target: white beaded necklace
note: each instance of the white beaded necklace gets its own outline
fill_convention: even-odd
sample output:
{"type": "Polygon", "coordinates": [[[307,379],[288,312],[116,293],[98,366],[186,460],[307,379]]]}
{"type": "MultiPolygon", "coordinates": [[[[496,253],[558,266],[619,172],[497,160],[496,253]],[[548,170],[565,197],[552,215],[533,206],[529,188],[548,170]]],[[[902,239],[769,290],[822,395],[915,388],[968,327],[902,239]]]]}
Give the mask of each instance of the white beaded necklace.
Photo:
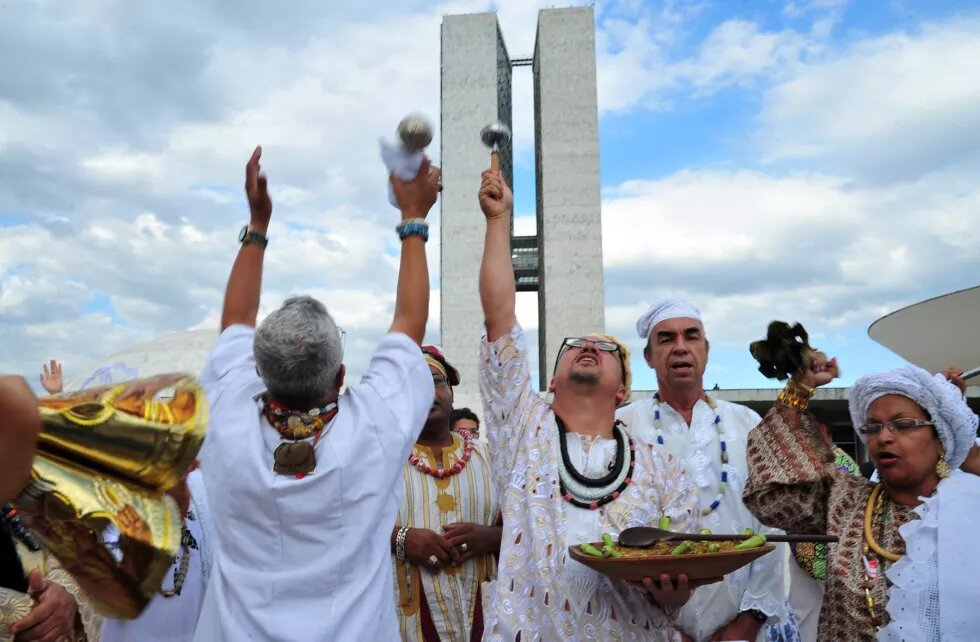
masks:
{"type": "MultiPolygon", "coordinates": [[[[727,447],[724,429],[721,416],[717,409],[717,402],[709,395],[705,395],[706,402],[715,413],[714,425],[718,434],[720,445],[721,474],[717,494],[709,507],[702,509],[702,515],[707,516],[719,507],[725,493],[729,470],[727,447]]],[[[663,433],[661,427],[660,408],[661,402],[658,391],[654,396],[654,413],[653,428],[657,443],[661,446],[665,444],[663,433]]]]}

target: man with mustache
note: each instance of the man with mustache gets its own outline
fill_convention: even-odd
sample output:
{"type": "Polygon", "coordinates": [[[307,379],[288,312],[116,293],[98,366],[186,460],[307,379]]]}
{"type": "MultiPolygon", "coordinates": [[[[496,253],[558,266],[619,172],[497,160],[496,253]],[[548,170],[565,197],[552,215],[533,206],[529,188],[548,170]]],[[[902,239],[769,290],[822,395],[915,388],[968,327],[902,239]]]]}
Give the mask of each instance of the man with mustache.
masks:
{"type": "MultiPolygon", "coordinates": [[[[741,533],[746,527],[761,533],[776,532],[763,526],[743,504],[742,491],[747,479],[746,445],[748,434],[760,421],[759,415],[747,407],[716,399],[703,390],[703,377],[708,358],[709,345],[698,309],[688,302],[678,298],[663,298],[654,302],[637,323],[638,334],[645,342],[643,353],[647,364],[657,373],[658,391],[652,398],[635,402],[619,410],[617,415],[631,434],[649,442],[678,460],[700,489],[700,517],[702,526],[716,533],[741,533]]],[[[690,640],[766,640],[766,623],[779,621],[781,631],[791,616],[787,604],[787,589],[784,584],[785,552],[779,545],[776,551],[726,577],[725,581],[699,588],[680,613],[679,624],[690,640]]]]}

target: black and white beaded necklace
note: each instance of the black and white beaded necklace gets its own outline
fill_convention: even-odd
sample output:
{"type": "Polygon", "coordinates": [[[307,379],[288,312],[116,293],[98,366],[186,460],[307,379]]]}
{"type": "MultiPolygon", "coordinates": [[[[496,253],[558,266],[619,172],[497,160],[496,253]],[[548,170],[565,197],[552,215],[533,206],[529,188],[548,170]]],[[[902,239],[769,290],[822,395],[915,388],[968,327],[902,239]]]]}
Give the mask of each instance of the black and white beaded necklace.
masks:
{"type": "Polygon", "coordinates": [[[617,445],[616,457],[609,473],[600,478],[588,477],[575,468],[568,455],[567,440],[567,430],[562,420],[556,415],[556,421],[559,431],[560,459],[558,463],[559,473],[560,491],[564,500],[577,507],[595,510],[616,499],[632,481],[635,464],[635,444],[632,438],[625,430],[621,421],[616,420],[613,427],[614,438],[617,445]]]}

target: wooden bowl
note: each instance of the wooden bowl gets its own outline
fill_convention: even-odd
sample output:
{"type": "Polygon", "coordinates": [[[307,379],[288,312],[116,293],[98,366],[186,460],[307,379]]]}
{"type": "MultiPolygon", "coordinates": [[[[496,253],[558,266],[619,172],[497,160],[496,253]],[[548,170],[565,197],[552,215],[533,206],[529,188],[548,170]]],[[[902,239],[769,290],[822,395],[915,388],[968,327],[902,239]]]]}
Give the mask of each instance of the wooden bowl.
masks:
{"type": "MultiPolygon", "coordinates": [[[[674,578],[681,574],[687,574],[690,588],[722,581],[724,575],[731,573],[774,550],[774,546],[768,545],[744,550],[712,553],[677,555],[653,555],[645,557],[596,557],[583,553],[577,545],[568,547],[570,557],[598,572],[618,580],[641,581],[646,577],[658,579],[660,575],[665,573],[674,578]]],[[[596,543],[596,547],[601,549],[602,543],[596,543]]]]}

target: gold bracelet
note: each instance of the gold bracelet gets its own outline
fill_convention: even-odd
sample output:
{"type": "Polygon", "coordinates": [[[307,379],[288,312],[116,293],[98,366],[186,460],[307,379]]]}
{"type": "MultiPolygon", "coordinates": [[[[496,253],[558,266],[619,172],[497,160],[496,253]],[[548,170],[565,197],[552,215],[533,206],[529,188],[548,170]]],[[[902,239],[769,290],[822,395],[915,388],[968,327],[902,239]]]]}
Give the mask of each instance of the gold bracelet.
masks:
{"type": "Polygon", "coordinates": [[[787,406],[802,413],[807,409],[809,400],[814,395],[814,389],[791,379],[787,383],[785,387],[779,392],[778,399],[787,406]]]}

